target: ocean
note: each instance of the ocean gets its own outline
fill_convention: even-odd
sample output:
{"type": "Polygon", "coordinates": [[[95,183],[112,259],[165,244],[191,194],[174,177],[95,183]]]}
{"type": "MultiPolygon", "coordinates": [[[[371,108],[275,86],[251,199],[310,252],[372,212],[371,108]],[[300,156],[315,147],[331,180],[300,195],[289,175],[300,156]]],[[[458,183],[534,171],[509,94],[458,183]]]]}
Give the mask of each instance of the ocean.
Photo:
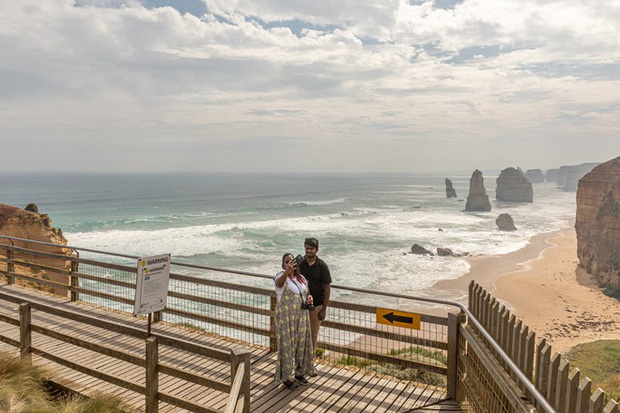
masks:
{"type": "Polygon", "coordinates": [[[257,174],[132,174],[8,173],[0,174],[0,202],[22,207],[34,201],[41,212],[48,214],[54,226],[61,228],[70,245],[140,256],[171,253],[174,261],[274,275],[278,270],[284,252],[303,253],[303,238],[316,236],[320,241],[319,256],[329,264],[334,284],[417,295],[438,296],[432,287],[436,281],[457,278],[470,268],[463,258],[419,256],[407,253],[415,242],[433,251],[438,247],[447,247],[458,253],[474,255],[507,253],[524,247],[533,235],[565,228],[575,214],[575,193],[559,191],[552,183],[534,184],[534,204],[494,201],[497,172],[484,174],[485,184],[492,206],[492,212],[463,213],[471,173],[387,175],[257,174]],[[504,232],[497,230],[495,220],[500,213],[510,213],[518,231],[504,232]],[[447,176],[453,181],[458,198],[446,199],[444,180],[447,176]]]}

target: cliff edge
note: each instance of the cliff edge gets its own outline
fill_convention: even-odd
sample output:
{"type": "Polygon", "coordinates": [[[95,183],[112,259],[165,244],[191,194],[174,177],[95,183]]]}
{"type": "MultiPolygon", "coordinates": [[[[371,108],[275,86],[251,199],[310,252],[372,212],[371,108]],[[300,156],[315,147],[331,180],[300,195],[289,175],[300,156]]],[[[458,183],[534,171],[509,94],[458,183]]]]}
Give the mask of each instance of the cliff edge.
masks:
{"type": "Polygon", "coordinates": [[[577,204],[575,228],[577,232],[579,265],[592,275],[596,282],[601,286],[620,287],[620,156],[596,167],[579,180],[576,199],[577,204]]]}

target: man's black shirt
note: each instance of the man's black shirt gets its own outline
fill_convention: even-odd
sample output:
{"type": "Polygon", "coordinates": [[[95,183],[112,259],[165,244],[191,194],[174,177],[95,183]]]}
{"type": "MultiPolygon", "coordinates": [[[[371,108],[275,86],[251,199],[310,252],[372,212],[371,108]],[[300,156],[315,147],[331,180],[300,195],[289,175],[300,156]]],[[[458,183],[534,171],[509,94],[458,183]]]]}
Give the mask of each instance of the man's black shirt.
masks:
{"type": "Polygon", "coordinates": [[[315,262],[311,267],[305,259],[300,265],[300,272],[308,281],[309,291],[313,298],[315,306],[324,305],[324,284],[331,284],[332,280],[328,266],[324,261],[317,257],[315,262]]]}

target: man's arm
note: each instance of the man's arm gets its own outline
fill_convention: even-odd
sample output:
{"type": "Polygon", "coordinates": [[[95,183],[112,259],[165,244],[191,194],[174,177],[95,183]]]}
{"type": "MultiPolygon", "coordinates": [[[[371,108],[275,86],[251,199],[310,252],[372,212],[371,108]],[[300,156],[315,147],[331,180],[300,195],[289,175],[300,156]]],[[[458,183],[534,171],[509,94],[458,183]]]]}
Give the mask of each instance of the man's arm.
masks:
{"type": "Polygon", "coordinates": [[[324,284],[324,297],[323,304],[321,309],[317,315],[318,319],[322,321],[326,318],[326,309],[328,306],[330,298],[331,289],[331,285],[329,284],[324,284]]]}

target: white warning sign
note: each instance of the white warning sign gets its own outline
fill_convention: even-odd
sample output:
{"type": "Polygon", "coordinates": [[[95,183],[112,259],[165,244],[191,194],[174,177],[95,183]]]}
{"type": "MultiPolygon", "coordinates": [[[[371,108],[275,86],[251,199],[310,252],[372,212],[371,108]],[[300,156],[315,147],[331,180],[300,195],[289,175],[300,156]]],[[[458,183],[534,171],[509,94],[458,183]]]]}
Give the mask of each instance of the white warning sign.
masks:
{"type": "Polygon", "coordinates": [[[169,283],[169,278],[171,258],[171,253],[137,259],[137,278],[134,314],[139,316],[163,310],[166,306],[169,283]]]}

